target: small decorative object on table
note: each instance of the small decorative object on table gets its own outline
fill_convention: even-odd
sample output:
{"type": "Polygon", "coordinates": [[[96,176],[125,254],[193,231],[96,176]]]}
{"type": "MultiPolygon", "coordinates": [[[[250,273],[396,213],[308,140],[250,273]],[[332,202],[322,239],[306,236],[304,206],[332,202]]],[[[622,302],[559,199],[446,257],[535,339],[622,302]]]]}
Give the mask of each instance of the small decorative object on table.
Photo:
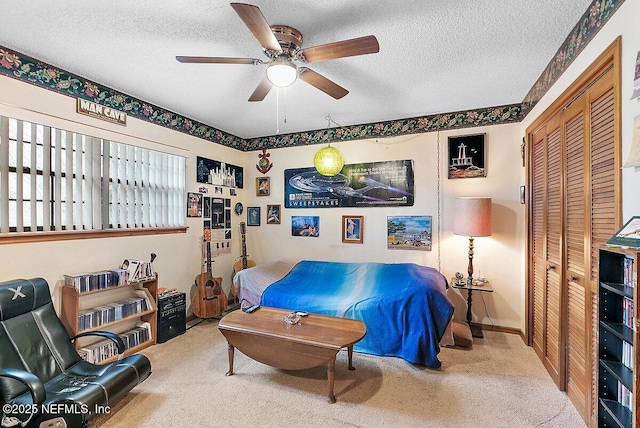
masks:
{"type": "Polygon", "coordinates": [[[289,325],[294,325],[298,324],[301,318],[299,314],[295,312],[292,312],[288,314],[282,319],[289,325]]]}

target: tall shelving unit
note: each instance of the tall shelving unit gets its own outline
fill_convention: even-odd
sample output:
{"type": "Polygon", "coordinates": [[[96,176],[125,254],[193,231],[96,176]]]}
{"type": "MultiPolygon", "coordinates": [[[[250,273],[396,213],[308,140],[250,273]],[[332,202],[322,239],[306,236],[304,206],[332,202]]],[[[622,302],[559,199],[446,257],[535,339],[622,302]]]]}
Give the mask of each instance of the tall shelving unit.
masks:
{"type": "MultiPolygon", "coordinates": [[[[62,286],[61,299],[61,319],[70,335],[74,336],[81,332],[104,330],[122,334],[127,327],[138,322],[145,322],[150,324],[150,336],[148,340],[126,349],[124,356],[134,354],[156,343],[157,327],[157,300],[158,278],[156,274],[154,277],[131,283],[97,289],[89,291],[80,291],[77,287],[69,285],[62,286]],[[133,297],[137,296],[136,291],[147,297],[149,304],[146,310],[140,311],[135,311],[129,315],[108,322],[104,322],[82,328],[80,321],[81,309],[85,306],[82,301],[98,298],[104,301],[100,306],[107,306],[117,300],[110,296],[120,296],[127,295],[133,297]]],[[[117,357],[110,357],[99,360],[100,365],[112,361],[117,357]]],[[[90,311],[99,307],[84,308],[90,311]]],[[[76,340],[77,349],[81,347],[76,340]]]]}
{"type": "Polygon", "coordinates": [[[635,373],[639,361],[637,349],[638,343],[638,263],[640,253],[636,250],[608,247],[600,250],[599,266],[598,315],[599,332],[598,343],[598,426],[603,427],[640,427],[640,420],[637,408],[638,379],[635,373]]]}

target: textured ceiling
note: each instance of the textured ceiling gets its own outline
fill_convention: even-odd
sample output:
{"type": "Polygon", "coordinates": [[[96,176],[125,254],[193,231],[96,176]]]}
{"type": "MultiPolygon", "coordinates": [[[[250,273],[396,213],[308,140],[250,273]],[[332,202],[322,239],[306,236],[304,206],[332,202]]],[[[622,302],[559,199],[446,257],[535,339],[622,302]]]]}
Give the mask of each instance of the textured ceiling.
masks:
{"type": "Polygon", "coordinates": [[[111,0],[107,2],[88,1],[2,0],[1,45],[244,139],[326,128],[328,115],[344,126],[517,103],[523,100],[592,0],[410,0],[401,2],[388,0],[314,0],[254,1],[270,24],[286,24],[296,28],[304,34],[303,48],[372,34],[380,43],[380,53],[313,63],[308,67],[351,91],[338,101],[300,80],[285,90],[272,90],[263,101],[250,104],[247,100],[264,75],[265,65],[183,64],[176,61],[175,55],[265,58],[260,45],[226,0],[111,0]]]}

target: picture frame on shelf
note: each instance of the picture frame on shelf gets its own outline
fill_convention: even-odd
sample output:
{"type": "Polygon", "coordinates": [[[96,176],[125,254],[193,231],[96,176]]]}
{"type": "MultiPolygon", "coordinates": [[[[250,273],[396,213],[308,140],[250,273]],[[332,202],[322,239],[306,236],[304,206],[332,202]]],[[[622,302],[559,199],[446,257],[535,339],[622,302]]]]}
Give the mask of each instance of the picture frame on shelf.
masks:
{"type": "Polygon", "coordinates": [[[267,215],[266,224],[280,224],[281,222],[281,205],[279,204],[268,204],[267,207],[267,215]]]}
{"type": "Polygon", "coordinates": [[[633,216],[605,243],[609,246],[626,247],[637,249],[640,248],[640,216],[633,216]]]}
{"type": "Polygon", "coordinates": [[[363,240],[364,228],[363,229],[364,223],[363,216],[342,215],[342,243],[349,243],[362,244],[363,240]]]}
{"type": "Polygon", "coordinates": [[[266,196],[270,195],[270,178],[268,177],[259,177],[257,178],[256,179],[256,196],[266,196]]]}

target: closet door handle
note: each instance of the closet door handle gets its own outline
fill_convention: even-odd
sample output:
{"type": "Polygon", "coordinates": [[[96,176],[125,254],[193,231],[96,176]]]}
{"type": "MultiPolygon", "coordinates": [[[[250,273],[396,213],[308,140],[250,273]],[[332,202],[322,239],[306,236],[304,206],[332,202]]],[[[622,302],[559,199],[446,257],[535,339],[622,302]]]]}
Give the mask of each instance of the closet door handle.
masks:
{"type": "Polygon", "coordinates": [[[550,271],[555,270],[556,266],[554,265],[548,265],[546,269],[548,271],[550,271]]]}
{"type": "Polygon", "coordinates": [[[571,275],[571,277],[570,275],[567,279],[568,282],[572,282],[576,281],[577,278],[571,275]]]}

